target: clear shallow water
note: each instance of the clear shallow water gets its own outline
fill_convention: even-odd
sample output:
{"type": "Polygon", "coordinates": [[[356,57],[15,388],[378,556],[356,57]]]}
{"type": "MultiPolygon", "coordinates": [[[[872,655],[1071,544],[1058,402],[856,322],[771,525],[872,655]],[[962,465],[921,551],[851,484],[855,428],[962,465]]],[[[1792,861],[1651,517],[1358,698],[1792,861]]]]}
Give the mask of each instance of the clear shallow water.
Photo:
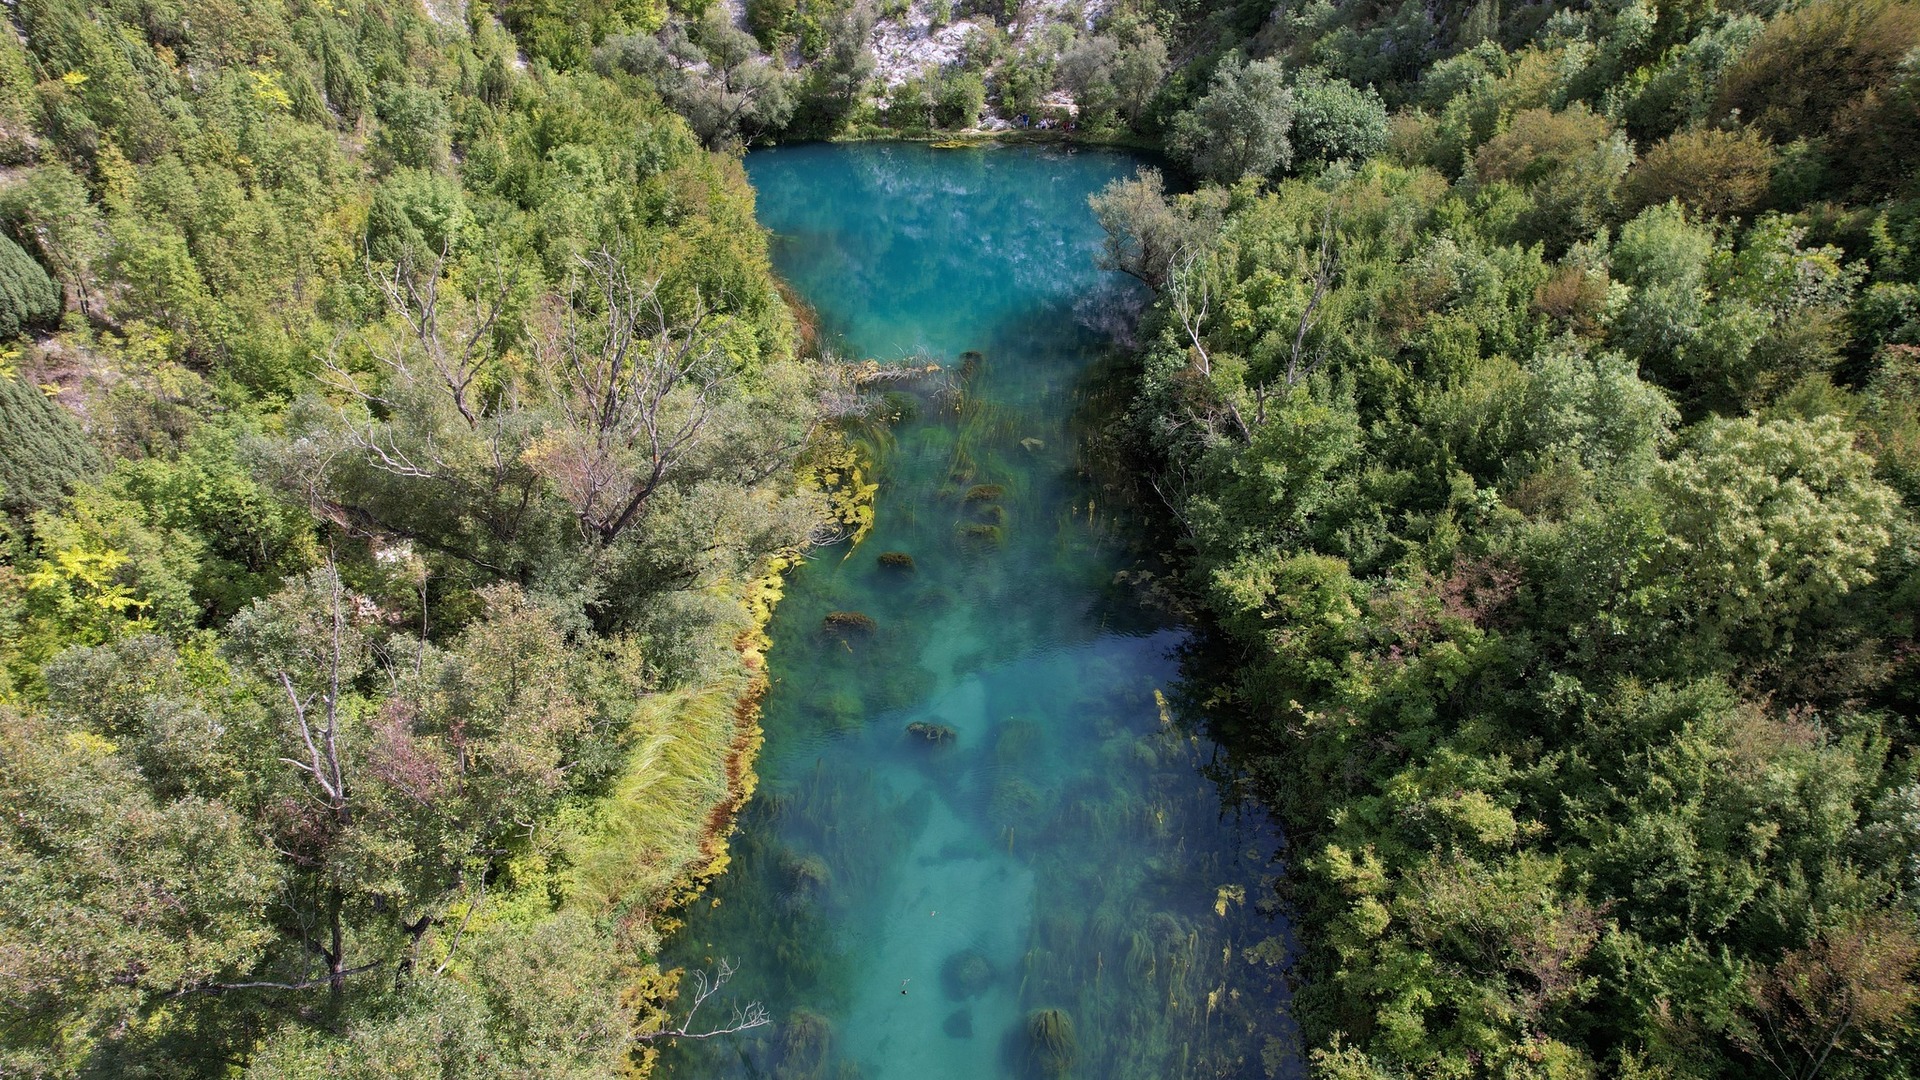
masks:
{"type": "Polygon", "coordinates": [[[1118,575],[1133,566],[1076,457],[1089,373],[1137,300],[1125,278],[1096,269],[1100,235],[1085,198],[1137,164],[1125,155],[1041,148],[943,150],[907,145],[782,147],[747,158],[779,270],[819,314],[824,340],[847,355],[892,360],[923,353],[945,364],[951,380],[910,389],[914,418],[895,425],[879,451],[877,527],[856,550],[829,549],[793,574],[774,623],[759,793],[743,815],[731,870],[691,910],[668,960],[693,967],[732,959],[739,974],[701,1019],[724,1022],[728,1003],[765,1002],[774,1023],[751,1033],[668,1049],[666,1076],[968,1080],[995,1077],[1261,1077],[1264,1040],[1285,1035],[1275,969],[1252,947],[1281,929],[1250,909],[1275,842],[1258,821],[1229,811],[1201,769],[1212,749],[1168,718],[1156,693],[1176,679],[1181,630],[1135,602],[1118,575]],[[882,552],[910,554],[912,569],[882,566],[882,552]],[[939,741],[908,729],[938,724],[939,741]]]}

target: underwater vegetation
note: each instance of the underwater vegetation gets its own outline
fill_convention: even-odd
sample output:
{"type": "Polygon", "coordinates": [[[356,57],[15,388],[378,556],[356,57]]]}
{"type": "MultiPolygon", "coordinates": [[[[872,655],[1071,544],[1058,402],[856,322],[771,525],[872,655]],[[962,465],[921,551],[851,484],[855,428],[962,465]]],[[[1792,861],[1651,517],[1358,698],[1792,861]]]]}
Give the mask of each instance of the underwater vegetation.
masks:
{"type": "Polygon", "coordinates": [[[997,545],[1003,541],[1003,530],[1001,526],[994,524],[976,522],[963,525],[961,532],[966,539],[980,543],[997,545]]]}
{"type": "Polygon", "coordinates": [[[943,724],[925,721],[915,721],[906,726],[906,734],[930,743],[945,744],[955,741],[958,735],[953,728],[943,724]]]}
{"type": "Polygon", "coordinates": [[[870,615],[856,611],[831,611],[824,616],[823,623],[829,629],[845,632],[870,633],[876,629],[877,623],[870,615]]]}
{"type": "Polygon", "coordinates": [[[909,392],[894,390],[881,395],[878,411],[880,417],[889,423],[897,424],[916,418],[920,411],[919,399],[909,392]]]}
{"type": "Polygon", "coordinates": [[[943,1023],[942,1030],[949,1038],[964,1039],[973,1037],[973,1021],[971,1009],[961,1008],[951,1013],[943,1023]]]}
{"type": "Polygon", "coordinates": [[[1066,1012],[1056,1008],[1044,1008],[1033,1011],[1027,1018],[1028,1060],[1041,1077],[1065,1077],[1072,1069],[1079,1058],[1079,1048],[1072,1019],[1066,1012]]]}
{"type": "Polygon", "coordinates": [[[828,1071],[831,1061],[834,1038],[832,1024],[821,1014],[805,1008],[798,1008],[793,1011],[782,1026],[778,1038],[778,1056],[773,1075],[780,1080],[824,1080],[832,1074],[828,1071]]]}
{"type": "Polygon", "coordinates": [[[968,350],[960,353],[960,361],[959,374],[962,379],[970,379],[978,373],[985,359],[984,354],[976,350],[968,350]]]}
{"type": "Polygon", "coordinates": [[[1039,744],[1040,731],[1031,720],[1012,718],[997,725],[993,741],[993,754],[996,763],[1003,766],[1017,764],[1027,760],[1039,744]]]}
{"type": "Polygon", "coordinates": [[[887,551],[880,554],[877,560],[881,567],[897,570],[908,571],[914,570],[916,566],[913,556],[907,553],[898,551],[887,551]]]}
{"type": "Polygon", "coordinates": [[[821,727],[832,731],[845,732],[858,730],[863,724],[866,710],[858,695],[847,690],[838,690],[809,701],[805,710],[807,714],[819,722],[821,727]]]}
{"type": "Polygon", "coordinates": [[[977,484],[968,489],[963,498],[964,502],[991,502],[1001,500],[1004,496],[1004,486],[997,484],[977,484]]]}
{"type": "Polygon", "coordinates": [[[1032,784],[1018,777],[1006,777],[998,782],[993,790],[989,812],[994,823],[1002,829],[1013,828],[1029,824],[1040,818],[1047,805],[1047,796],[1032,784]]]}
{"type": "Polygon", "coordinates": [[[941,967],[941,981],[944,992],[951,1001],[962,1001],[978,996],[991,986],[996,974],[992,964],[984,954],[974,949],[966,949],[951,954],[941,967]]]}
{"type": "Polygon", "coordinates": [[[825,861],[817,855],[800,855],[787,851],[782,858],[782,869],[788,885],[788,896],[793,903],[802,904],[812,901],[830,887],[833,875],[831,869],[825,861]]]}

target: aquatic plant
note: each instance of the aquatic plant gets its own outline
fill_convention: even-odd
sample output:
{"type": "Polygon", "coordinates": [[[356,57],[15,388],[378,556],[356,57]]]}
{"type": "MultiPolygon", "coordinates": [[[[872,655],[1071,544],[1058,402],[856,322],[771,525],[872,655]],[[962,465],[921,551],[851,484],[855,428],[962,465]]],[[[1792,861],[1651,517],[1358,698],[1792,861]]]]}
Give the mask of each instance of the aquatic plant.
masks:
{"type": "Polygon", "coordinates": [[[877,561],[880,566],[885,568],[904,571],[911,571],[917,568],[913,556],[908,553],[897,551],[888,551],[880,554],[877,561]]]}
{"type": "Polygon", "coordinates": [[[1146,982],[1154,977],[1157,967],[1157,952],[1151,935],[1144,930],[1136,929],[1129,936],[1128,948],[1124,963],[1127,976],[1136,982],[1146,982]]]}
{"type": "Polygon", "coordinates": [[[975,350],[967,350],[960,354],[959,376],[963,379],[969,379],[976,375],[984,362],[985,358],[982,352],[975,350]]]}
{"type": "Polygon", "coordinates": [[[831,884],[832,872],[827,863],[817,855],[800,855],[787,851],[781,858],[782,870],[794,899],[806,900],[812,898],[831,884]]]}
{"type": "Polygon", "coordinates": [[[968,489],[963,498],[964,502],[989,502],[1001,500],[1004,495],[1004,489],[1002,485],[994,484],[977,484],[968,489]]]}
{"type": "Polygon", "coordinates": [[[906,391],[893,390],[881,395],[877,411],[880,417],[891,423],[898,423],[913,419],[918,416],[920,407],[918,398],[906,391]]]}
{"type": "Polygon", "coordinates": [[[792,1012],[780,1029],[775,1075],[783,1080],[821,1080],[825,1077],[834,1039],[832,1025],[823,1015],[800,1007],[792,1012]]]}
{"type": "Polygon", "coordinates": [[[998,525],[983,523],[972,523],[963,526],[962,533],[967,539],[989,543],[998,544],[1003,538],[1003,529],[998,525]]]}
{"type": "Polygon", "coordinates": [[[957,734],[951,727],[939,723],[924,721],[915,721],[906,726],[906,731],[908,735],[930,743],[943,744],[956,740],[957,734]]]}
{"type": "Polygon", "coordinates": [[[866,711],[859,697],[852,692],[841,690],[813,699],[806,707],[806,713],[831,730],[842,731],[854,730],[861,726],[866,711]]]}
{"type": "Polygon", "coordinates": [[[866,699],[877,712],[908,707],[926,699],[938,682],[936,675],[917,664],[897,661],[880,665],[878,677],[870,679],[866,688],[866,699]]]}
{"type": "Polygon", "coordinates": [[[986,956],[973,948],[952,953],[943,964],[941,972],[942,987],[950,1000],[959,1001],[978,996],[990,987],[995,977],[994,968],[986,956]]]}
{"type": "Polygon", "coordinates": [[[1004,523],[1006,517],[1006,513],[1003,507],[996,504],[981,504],[973,508],[974,521],[981,523],[998,526],[1004,523]]]}
{"type": "Polygon", "coordinates": [[[831,611],[824,616],[823,623],[827,628],[844,632],[871,633],[878,626],[872,617],[864,613],[856,611],[831,611]]]}
{"type": "Polygon", "coordinates": [[[1020,826],[1031,822],[1040,816],[1045,804],[1045,797],[1042,792],[1026,781],[1017,777],[1007,777],[995,785],[990,803],[990,811],[993,821],[1002,827],[1020,826]]]}
{"type": "Polygon", "coordinates": [[[993,753],[997,763],[1004,765],[1016,764],[1025,761],[1040,742],[1038,727],[1031,721],[1014,717],[998,725],[994,734],[993,753]]]}
{"type": "Polygon", "coordinates": [[[1079,1050],[1073,1023],[1070,1016],[1061,1009],[1046,1008],[1033,1011],[1027,1019],[1026,1028],[1029,1044],[1029,1059],[1043,1077],[1060,1077],[1069,1073],[1078,1059],[1079,1050]]]}

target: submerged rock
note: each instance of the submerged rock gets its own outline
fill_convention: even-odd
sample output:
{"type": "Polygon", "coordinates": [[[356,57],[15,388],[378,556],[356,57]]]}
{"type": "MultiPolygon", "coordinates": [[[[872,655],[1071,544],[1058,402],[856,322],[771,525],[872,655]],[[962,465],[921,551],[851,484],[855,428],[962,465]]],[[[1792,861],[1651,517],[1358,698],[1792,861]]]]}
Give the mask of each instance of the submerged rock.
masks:
{"type": "Polygon", "coordinates": [[[963,1008],[952,1012],[946,1019],[942,1026],[943,1031],[948,1037],[956,1039],[964,1039],[973,1037],[973,1027],[971,1009],[963,1008]]]}

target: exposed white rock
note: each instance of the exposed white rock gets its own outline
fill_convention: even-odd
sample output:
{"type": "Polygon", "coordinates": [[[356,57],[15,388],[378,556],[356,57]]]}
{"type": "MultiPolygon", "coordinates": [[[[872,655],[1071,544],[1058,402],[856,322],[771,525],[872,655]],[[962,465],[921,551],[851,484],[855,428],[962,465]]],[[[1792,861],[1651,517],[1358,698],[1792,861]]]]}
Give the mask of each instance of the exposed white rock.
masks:
{"type": "Polygon", "coordinates": [[[890,90],[929,69],[943,67],[959,62],[968,39],[983,30],[990,21],[983,16],[952,22],[937,29],[933,29],[932,6],[925,0],[915,0],[903,16],[876,21],[869,46],[876,60],[876,74],[890,90]]]}

